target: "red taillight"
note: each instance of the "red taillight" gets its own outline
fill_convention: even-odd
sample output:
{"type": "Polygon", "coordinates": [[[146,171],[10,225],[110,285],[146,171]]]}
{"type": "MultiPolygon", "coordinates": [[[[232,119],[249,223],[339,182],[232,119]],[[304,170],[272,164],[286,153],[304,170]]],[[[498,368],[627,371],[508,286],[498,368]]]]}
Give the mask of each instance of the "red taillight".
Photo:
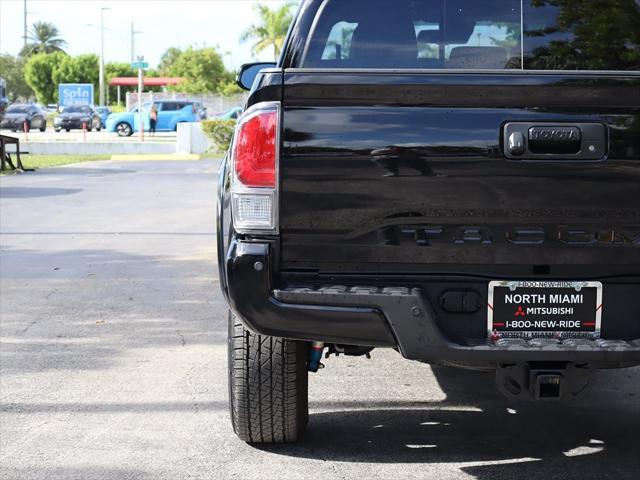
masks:
{"type": "Polygon", "coordinates": [[[248,187],[267,187],[276,188],[276,162],[278,117],[277,110],[260,111],[246,120],[241,122],[235,135],[233,157],[237,179],[244,185],[248,187]]]}
{"type": "Polygon", "coordinates": [[[252,106],[242,114],[238,120],[230,159],[234,169],[231,186],[231,191],[233,226],[237,232],[245,234],[260,233],[277,234],[279,230],[278,205],[278,189],[277,168],[279,144],[280,104],[276,102],[261,102],[252,106]]]}

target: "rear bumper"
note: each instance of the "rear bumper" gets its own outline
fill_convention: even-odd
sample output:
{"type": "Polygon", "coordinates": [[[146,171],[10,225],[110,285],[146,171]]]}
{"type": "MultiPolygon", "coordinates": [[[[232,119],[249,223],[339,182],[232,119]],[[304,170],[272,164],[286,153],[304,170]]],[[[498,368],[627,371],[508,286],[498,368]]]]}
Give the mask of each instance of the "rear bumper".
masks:
{"type": "Polygon", "coordinates": [[[11,119],[4,119],[0,124],[0,129],[23,129],[24,125],[24,121],[15,120],[11,119]]]}
{"type": "Polygon", "coordinates": [[[226,279],[231,307],[250,329],[262,334],[287,338],[369,346],[397,347],[405,358],[432,362],[441,361],[479,363],[529,362],[534,361],[582,362],[607,365],[640,363],[640,338],[629,340],[605,339],[593,341],[567,342],[506,341],[495,343],[480,338],[461,342],[450,341],[438,326],[435,310],[420,288],[367,286],[296,287],[278,288],[273,287],[272,261],[269,244],[232,241],[226,260],[226,279]]]}
{"type": "Polygon", "coordinates": [[[58,123],[54,123],[54,128],[59,129],[83,129],[83,124],[86,123],[87,129],[91,126],[92,122],[83,122],[82,120],[78,120],[74,119],[68,120],[66,119],[58,123]]]}

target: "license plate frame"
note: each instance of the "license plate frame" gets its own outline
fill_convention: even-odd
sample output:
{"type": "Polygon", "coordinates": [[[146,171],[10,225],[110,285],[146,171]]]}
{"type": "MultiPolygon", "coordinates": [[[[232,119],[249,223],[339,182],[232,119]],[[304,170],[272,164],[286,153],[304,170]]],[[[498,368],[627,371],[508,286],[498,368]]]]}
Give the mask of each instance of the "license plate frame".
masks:
{"type": "Polygon", "coordinates": [[[602,283],[597,281],[491,281],[488,286],[487,329],[488,338],[494,341],[501,338],[521,338],[525,339],[544,338],[566,339],[573,338],[599,339],[601,332],[603,307],[602,303],[603,289],[602,283]]]}

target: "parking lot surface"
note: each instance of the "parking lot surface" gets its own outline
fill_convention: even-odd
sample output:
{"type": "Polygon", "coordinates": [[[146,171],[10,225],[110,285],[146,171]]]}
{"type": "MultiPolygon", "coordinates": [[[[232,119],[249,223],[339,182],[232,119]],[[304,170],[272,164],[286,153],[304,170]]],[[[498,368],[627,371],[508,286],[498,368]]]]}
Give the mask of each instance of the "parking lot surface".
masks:
{"type": "Polygon", "coordinates": [[[516,404],[502,398],[494,389],[492,375],[406,362],[394,351],[373,350],[372,359],[333,357],[310,380],[310,421],[308,433],[298,445],[260,447],[243,444],[232,433],[227,410],[226,306],[218,287],[214,219],[217,162],[90,163],[50,169],[0,178],[1,307],[0,470],[2,479],[216,479],[239,478],[272,479],[467,479],[636,479],[640,477],[640,368],[599,372],[588,392],[575,402],[516,404]]]}

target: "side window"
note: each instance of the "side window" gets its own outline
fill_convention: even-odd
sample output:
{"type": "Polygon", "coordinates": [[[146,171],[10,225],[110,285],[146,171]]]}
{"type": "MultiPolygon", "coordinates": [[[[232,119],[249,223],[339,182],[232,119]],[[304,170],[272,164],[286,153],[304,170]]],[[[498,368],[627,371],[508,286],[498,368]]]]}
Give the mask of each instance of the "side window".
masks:
{"type": "Polygon", "coordinates": [[[389,69],[420,68],[429,69],[438,68],[468,70],[488,69],[557,70],[605,70],[640,71],[640,0],[367,0],[325,0],[307,41],[301,67],[376,68],[389,69]]]}
{"type": "Polygon", "coordinates": [[[422,68],[491,69],[520,68],[521,0],[368,0],[364,9],[362,0],[328,0],[310,38],[303,63],[307,67],[336,66],[350,68],[422,68]]]}
{"type": "Polygon", "coordinates": [[[418,58],[423,59],[440,59],[440,47],[441,37],[440,24],[431,22],[421,21],[414,21],[414,26],[416,34],[418,46],[418,58]]]}
{"type": "Polygon", "coordinates": [[[341,21],[332,26],[327,40],[324,51],[321,58],[323,60],[339,60],[348,59],[350,56],[351,43],[353,38],[354,33],[358,26],[358,23],[352,23],[341,21]]]}
{"type": "Polygon", "coordinates": [[[497,69],[520,68],[520,23],[506,17],[494,21],[488,18],[479,17],[475,22],[465,43],[454,40],[451,43],[447,42],[444,53],[448,68],[488,68],[497,69]]]}
{"type": "Polygon", "coordinates": [[[163,111],[175,111],[180,109],[181,105],[174,102],[163,102],[160,110],[163,111]]]}

